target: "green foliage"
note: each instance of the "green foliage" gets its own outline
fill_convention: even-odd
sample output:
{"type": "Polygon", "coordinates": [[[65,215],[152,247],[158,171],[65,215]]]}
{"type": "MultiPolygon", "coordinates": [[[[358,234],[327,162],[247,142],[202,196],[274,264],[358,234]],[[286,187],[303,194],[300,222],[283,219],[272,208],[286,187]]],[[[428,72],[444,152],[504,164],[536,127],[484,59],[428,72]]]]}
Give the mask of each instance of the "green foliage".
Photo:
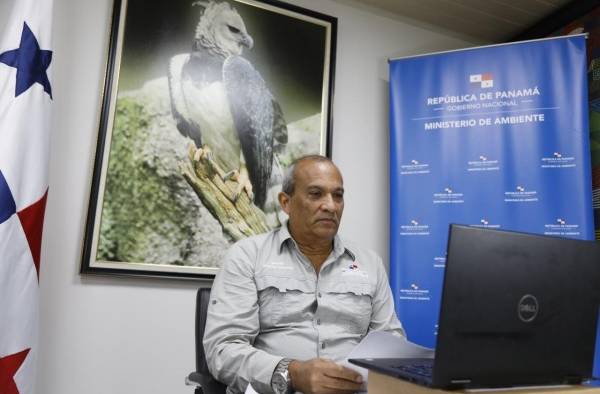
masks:
{"type": "Polygon", "coordinates": [[[175,204],[179,197],[177,183],[172,179],[179,174],[162,173],[158,167],[160,160],[153,153],[151,147],[153,137],[150,125],[152,116],[144,110],[144,106],[132,97],[124,97],[117,100],[114,130],[112,135],[111,146],[104,196],[98,256],[99,260],[153,263],[183,264],[185,257],[185,244],[192,239],[193,230],[185,221],[187,207],[181,204],[175,204]],[[180,245],[182,249],[174,249],[169,245],[180,245]]]}

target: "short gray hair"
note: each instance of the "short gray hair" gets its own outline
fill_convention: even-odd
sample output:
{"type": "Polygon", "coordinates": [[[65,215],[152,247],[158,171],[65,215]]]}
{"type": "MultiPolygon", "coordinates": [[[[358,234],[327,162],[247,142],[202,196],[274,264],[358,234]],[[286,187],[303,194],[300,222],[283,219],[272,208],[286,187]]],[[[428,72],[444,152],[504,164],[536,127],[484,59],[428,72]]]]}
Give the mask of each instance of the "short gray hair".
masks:
{"type": "Polygon", "coordinates": [[[295,189],[295,185],[296,169],[297,165],[301,162],[307,161],[318,162],[327,162],[335,166],[333,162],[330,158],[320,155],[312,154],[314,155],[306,155],[299,158],[295,160],[289,165],[285,171],[283,180],[282,185],[282,192],[290,196],[294,193],[295,189]]]}

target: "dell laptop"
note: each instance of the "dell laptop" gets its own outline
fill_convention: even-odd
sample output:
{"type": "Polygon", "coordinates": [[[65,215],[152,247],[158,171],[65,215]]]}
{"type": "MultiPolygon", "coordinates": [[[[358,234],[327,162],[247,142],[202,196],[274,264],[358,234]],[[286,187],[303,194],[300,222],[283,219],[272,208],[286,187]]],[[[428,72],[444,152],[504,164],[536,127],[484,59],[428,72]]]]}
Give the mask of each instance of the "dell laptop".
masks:
{"type": "Polygon", "coordinates": [[[434,359],[350,359],[352,363],[375,371],[431,387],[451,389],[536,385],[577,384],[591,377],[593,364],[600,294],[600,243],[532,234],[455,225],[450,227],[435,355],[434,359]]]}

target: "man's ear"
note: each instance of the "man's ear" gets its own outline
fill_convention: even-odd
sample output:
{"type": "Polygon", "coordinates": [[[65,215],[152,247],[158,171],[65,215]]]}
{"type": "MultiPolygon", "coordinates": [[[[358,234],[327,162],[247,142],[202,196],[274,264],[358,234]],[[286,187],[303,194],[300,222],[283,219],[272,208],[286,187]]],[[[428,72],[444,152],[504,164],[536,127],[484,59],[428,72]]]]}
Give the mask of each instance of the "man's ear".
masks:
{"type": "Polygon", "coordinates": [[[278,199],[281,207],[284,212],[289,215],[289,210],[290,196],[283,192],[280,192],[278,195],[278,199]]]}

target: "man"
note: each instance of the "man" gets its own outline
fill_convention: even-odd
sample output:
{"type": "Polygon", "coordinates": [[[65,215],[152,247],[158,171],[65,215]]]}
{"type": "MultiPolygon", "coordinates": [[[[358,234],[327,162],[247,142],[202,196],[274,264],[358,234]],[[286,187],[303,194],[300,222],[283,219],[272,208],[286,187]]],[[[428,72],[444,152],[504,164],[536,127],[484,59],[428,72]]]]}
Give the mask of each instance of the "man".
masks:
{"type": "Polygon", "coordinates": [[[341,240],[337,233],[344,207],[343,181],[339,170],[329,159],[321,156],[307,156],[298,160],[288,168],[278,200],[290,219],[280,229],[240,241],[230,248],[213,284],[204,339],[204,344],[210,371],[216,379],[228,384],[228,393],[244,392],[248,384],[260,393],[286,393],[296,391],[306,393],[349,393],[359,390],[362,380],[358,373],[339,364],[370,330],[387,330],[402,336],[404,332],[395,314],[392,296],[381,259],[375,254],[341,240]]]}

